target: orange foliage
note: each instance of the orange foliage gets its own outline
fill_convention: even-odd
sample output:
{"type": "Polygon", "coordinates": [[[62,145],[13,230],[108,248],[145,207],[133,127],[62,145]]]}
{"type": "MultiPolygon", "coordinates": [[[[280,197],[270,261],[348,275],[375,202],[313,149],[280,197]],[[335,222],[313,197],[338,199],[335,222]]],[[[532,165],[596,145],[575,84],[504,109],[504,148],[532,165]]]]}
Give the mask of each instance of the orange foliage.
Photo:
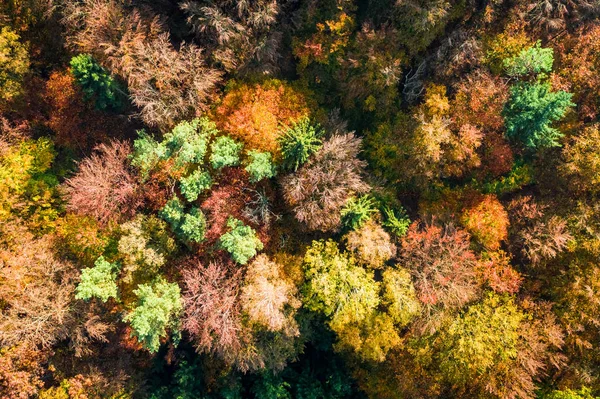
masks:
{"type": "Polygon", "coordinates": [[[279,154],[279,148],[276,140],[280,134],[283,127],[288,126],[310,112],[309,101],[304,95],[295,89],[277,80],[269,80],[261,84],[239,84],[232,87],[225,96],[221,104],[216,110],[216,119],[218,127],[234,137],[243,141],[248,148],[279,154]]]}
{"type": "Polygon", "coordinates": [[[471,235],[485,247],[492,250],[497,250],[500,246],[501,242],[507,239],[509,222],[507,212],[495,196],[491,195],[486,195],[479,203],[474,206],[468,207],[464,210],[461,218],[461,222],[466,229],[471,233],[471,235]]]}
{"type": "Polygon", "coordinates": [[[14,347],[0,350],[0,394],[3,399],[17,399],[33,397],[43,385],[42,376],[44,371],[42,366],[48,359],[48,353],[28,345],[19,345],[14,347]]]}
{"type": "Polygon", "coordinates": [[[509,93],[508,89],[501,79],[484,72],[477,72],[469,76],[459,85],[457,94],[453,102],[453,114],[456,123],[460,125],[468,124],[476,127],[486,132],[492,131],[497,132],[502,131],[504,124],[504,120],[501,112],[508,98],[509,93]]]}
{"type": "Polygon", "coordinates": [[[107,141],[109,137],[122,137],[127,124],[114,116],[108,117],[102,112],[95,110],[92,104],[85,101],[81,91],[68,71],[52,73],[46,84],[44,96],[48,104],[48,126],[56,133],[56,143],[63,146],[84,151],[88,150],[98,143],[107,141]]]}

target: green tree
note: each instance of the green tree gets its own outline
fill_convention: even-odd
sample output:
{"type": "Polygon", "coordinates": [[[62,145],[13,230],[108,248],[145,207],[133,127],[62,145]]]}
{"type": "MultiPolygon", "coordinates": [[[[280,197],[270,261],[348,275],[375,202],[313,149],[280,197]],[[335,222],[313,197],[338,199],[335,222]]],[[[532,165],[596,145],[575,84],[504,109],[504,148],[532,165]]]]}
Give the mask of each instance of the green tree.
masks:
{"type": "Polygon", "coordinates": [[[571,102],[572,94],[562,91],[552,92],[549,83],[518,83],[511,88],[511,96],[503,111],[506,125],[506,134],[508,138],[521,142],[529,149],[560,146],[558,141],[563,135],[560,131],[551,126],[552,122],[560,120],[565,114],[569,108],[575,105],[571,102]]]}
{"type": "Polygon", "coordinates": [[[116,279],[119,271],[119,265],[116,263],[111,263],[105,260],[102,255],[96,260],[94,268],[83,268],[81,274],[81,280],[76,289],[76,293],[75,297],[78,299],[88,300],[93,297],[100,298],[104,303],[111,297],[118,298],[118,291],[116,283],[116,279]]]}
{"type": "Polygon", "coordinates": [[[189,163],[202,164],[205,162],[204,158],[208,149],[208,145],[212,137],[219,133],[215,124],[206,117],[203,117],[189,122],[185,121],[181,122],[165,135],[162,143],[167,151],[163,154],[163,159],[175,158],[176,165],[181,166],[189,163]]]}
{"type": "Polygon", "coordinates": [[[22,82],[24,75],[28,72],[30,64],[27,46],[19,42],[20,36],[9,27],[5,25],[0,31],[0,102],[8,101],[22,93],[22,82]]]}
{"type": "Polygon", "coordinates": [[[547,394],[542,394],[539,399],[599,399],[600,397],[593,395],[591,389],[586,387],[584,387],[576,391],[570,389],[562,390],[556,390],[551,392],[547,394]]]}
{"type": "Polygon", "coordinates": [[[183,218],[178,230],[180,236],[186,241],[197,242],[201,242],[204,240],[206,231],[206,218],[202,211],[196,207],[192,207],[190,211],[184,214],[183,218]]]}
{"type": "Polygon", "coordinates": [[[371,215],[377,212],[373,198],[367,194],[360,197],[352,197],[347,201],[345,205],[341,210],[341,215],[342,225],[346,228],[352,230],[360,228],[364,223],[370,219],[371,215]]]}
{"type": "Polygon", "coordinates": [[[237,142],[231,138],[226,136],[220,136],[211,144],[211,152],[210,161],[213,168],[218,169],[228,166],[235,166],[239,164],[240,160],[240,152],[243,148],[243,144],[237,142]]]}
{"type": "Polygon", "coordinates": [[[123,91],[118,82],[100,65],[88,54],[81,54],[72,58],[70,62],[71,72],[77,82],[81,87],[86,99],[89,100],[93,99],[97,109],[112,109],[117,110],[122,107],[123,91]]]}
{"type": "Polygon", "coordinates": [[[167,202],[163,208],[159,212],[159,216],[169,224],[174,232],[177,232],[184,216],[184,207],[182,203],[177,196],[173,196],[173,198],[167,202]]]}
{"type": "Polygon", "coordinates": [[[211,177],[208,171],[203,170],[199,168],[186,177],[183,177],[179,180],[181,192],[190,203],[198,199],[199,195],[203,192],[211,188],[213,182],[211,177]]]}
{"type": "Polygon", "coordinates": [[[140,169],[142,176],[145,176],[156,167],[159,162],[170,159],[174,159],[176,167],[182,167],[190,163],[201,164],[205,162],[204,158],[206,154],[211,137],[218,133],[216,125],[207,118],[205,117],[188,121],[181,122],[168,133],[165,134],[163,139],[160,143],[143,130],[138,131],[138,138],[134,142],[134,149],[131,160],[131,164],[140,169]]]}
{"type": "Polygon", "coordinates": [[[510,58],[504,60],[503,64],[507,74],[512,77],[519,77],[529,75],[537,75],[541,73],[547,73],[551,72],[553,64],[553,48],[541,48],[539,40],[534,46],[521,50],[519,54],[510,58]]]}
{"type": "Polygon", "coordinates": [[[200,242],[204,240],[206,229],[206,218],[202,211],[196,207],[192,207],[190,211],[186,213],[183,205],[178,197],[174,196],[171,200],[170,199],[159,213],[159,216],[168,223],[175,234],[181,239],[186,242],[200,242]]]}
{"type": "Polygon", "coordinates": [[[143,284],[138,286],[134,293],[137,297],[137,303],[134,309],[124,317],[125,321],[129,322],[133,330],[132,335],[136,337],[150,352],[157,352],[160,346],[160,338],[167,336],[167,329],[177,331],[179,327],[179,316],[183,309],[179,286],[175,283],[170,283],[160,277],[151,284],[143,284]]]}
{"type": "Polygon", "coordinates": [[[402,207],[398,212],[388,207],[384,207],[382,211],[384,218],[382,225],[385,227],[397,237],[401,237],[406,234],[411,223],[410,218],[406,214],[402,207]]]}
{"type": "MultiPolygon", "coordinates": [[[[61,204],[62,203],[58,189],[58,179],[52,168],[56,154],[52,141],[45,136],[36,140],[24,140],[15,145],[2,146],[4,150],[0,152],[0,224],[15,216],[19,216],[26,220],[31,231],[39,235],[52,231],[55,227],[61,204]]],[[[0,138],[0,143],[5,144],[0,138]]]]}
{"type": "Polygon", "coordinates": [[[296,171],[299,167],[307,161],[311,154],[315,153],[321,148],[322,142],[322,132],[318,125],[313,125],[308,117],[304,117],[297,122],[293,124],[291,128],[287,129],[278,139],[280,145],[283,158],[283,166],[287,169],[296,171]]]}
{"type": "Polygon", "coordinates": [[[258,251],[263,249],[263,244],[257,236],[255,231],[249,226],[244,225],[240,220],[230,217],[227,222],[227,226],[230,230],[230,231],[222,235],[219,240],[221,247],[229,252],[235,262],[243,265],[247,263],[250,259],[256,255],[258,251]]]}
{"type": "Polygon", "coordinates": [[[267,152],[261,152],[254,150],[248,152],[248,163],[245,169],[250,176],[250,182],[255,183],[267,178],[273,178],[276,174],[276,168],[273,162],[271,153],[267,152]]]}
{"type": "Polygon", "coordinates": [[[305,300],[305,306],[310,310],[322,313],[329,317],[336,318],[338,323],[344,318],[348,321],[365,319],[379,303],[378,293],[379,285],[373,278],[373,273],[357,265],[353,257],[346,253],[340,251],[337,244],[331,240],[327,241],[314,241],[305,254],[303,265],[306,283],[303,287],[303,292],[305,300]]]}
{"type": "Polygon", "coordinates": [[[340,251],[335,241],[328,241],[314,241],[304,257],[303,266],[306,282],[302,288],[305,300],[305,307],[309,310],[322,313],[328,317],[328,325],[339,337],[334,349],[341,351],[350,350],[364,360],[383,361],[390,349],[400,344],[400,339],[389,314],[378,310],[380,285],[374,278],[373,272],[359,266],[351,255],[340,251]]]}
{"type": "Polygon", "coordinates": [[[275,375],[269,372],[260,374],[259,378],[255,381],[251,389],[256,398],[273,399],[291,399],[292,397],[289,391],[291,387],[289,383],[283,380],[282,375],[275,375]]]}

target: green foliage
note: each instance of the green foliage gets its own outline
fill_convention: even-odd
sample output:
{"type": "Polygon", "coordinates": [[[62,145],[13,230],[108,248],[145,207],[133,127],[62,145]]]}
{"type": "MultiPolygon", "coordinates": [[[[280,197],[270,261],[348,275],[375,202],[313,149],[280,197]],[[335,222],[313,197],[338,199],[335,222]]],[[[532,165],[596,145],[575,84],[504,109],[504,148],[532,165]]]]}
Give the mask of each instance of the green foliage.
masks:
{"type": "Polygon", "coordinates": [[[266,178],[268,179],[274,177],[276,174],[276,168],[273,162],[271,153],[267,152],[261,152],[254,150],[248,152],[248,156],[249,158],[248,163],[245,169],[250,176],[250,182],[255,183],[260,181],[266,178]]]}
{"type": "Polygon", "coordinates": [[[144,130],[137,131],[138,136],[133,145],[133,152],[131,156],[131,165],[138,168],[142,176],[144,177],[155,167],[159,160],[165,157],[166,149],[162,144],[158,142],[144,130]]]}
{"type": "Polygon", "coordinates": [[[116,263],[110,263],[101,256],[96,260],[94,268],[86,268],[82,269],[80,283],[77,285],[75,298],[79,299],[88,300],[94,296],[105,302],[111,297],[118,298],[118,291],[116,283],[116,279],[119,271],[119,265],[116,263]]]}
{"type": "Polygon", "coordinates": [[[141,174],[145,177],[152,170],[156,167],[159,161],[164,161],[173,158],[177,167],[181,167],[189,163],[203,164],[210,138],[218,133],[216,125],[205,117],[199,119],[195,119],[189,122],[185,121],[180,123],[168,133],[164,135],[164,140],[160,142],[157,141],[143,130],[138,131],[138,138],[134,142],[131,164],[140,169],[141,174]]]}
{"type": "Polygon", "coordinates": [[[125,321],[129,322],[133,330],[132,335],[136,337],[150,352],[157,352],[160,346],[160,338],[167,336],[167,329],[176,330],[179,328],[179,317],[183,308],[179,286],[175,283],[169,283],[160,277],[151,284],[143,284],[138,286],[134,293],[137,297],[137,303],[134,309],[124,317],[125,321]]]}
{"type": "Polygon", "coordinates": [[[211,188],[213,182],[209,172],[201,169],[197,169],[188,176],[183,177],[179,180],[180,184],[181,193],[186,197],[187,201],[192,202],[198,199],[199,195],[203,192],[211,188]]]}
{"type": "Polygon", "coordinates": [[[338,339],[334,347],[338,351],[350,350],[364,360],[381,362],[385,360],[387,352],[402,342],[394,326],[393,319],[389,314],[378,310],[380,285],[374,278],[373,272],[359,266],[349,254],[340,252],[336,243],[332,241],[313,241],[305,256],[303,264],[306,281],[303,287],[304,305],[309,310],[322,313],[329,318],[328,324],[337,335],[338,339]]]}
{"type": "Polygon", "coordinates": [[[404,209],[400,209],[400,211],[396,211],[388,207],[384,207],[382,211],[384,218],[382,225],[387,228],[391,232],[398,237],[404,236],[407,232],[411,222],[409,217],[405,213],[404,209]]]}
{"type": "Polygon", "coordinates": [[[235,262],[244,265],[261,250],[263,249],[263,244],[257,236],[255,231],[249,226],[244,225],[240,220],[230,217],[227,222],[227,226],[230,230],[230,231],[221,236],[219,240],[220,246],[229,252],[235,262]]]}
{"type": "Polygon", "coordinates": [[[348,254],[340,251],[336,242],[330,241],[314,241],[305,254],[303,265],[306,281],[303,290],[305,301],[305,306],[310,310],[323,313],[327,316],[337,318],[338,323],[343,317],[349,320],[358,320],[363,319],[379,304],[378,291],[378,283],[374,281],[372,273],[357,265],[353,258],[348,254]]]}
{"type": "Polygon", "coordinates": [[[87,101],[93,98],[96,108],[101,110],[108,109],[119,110],[122,106],[123,91],[118,83],[110,74],[110,73],[101,66],[88,54],[81,54],[72,58],[70,62],[71,72],[79,85],[80,85],[87,101]]]}
{"type": "Polygon", "coordinates": [[[269,372],[267,372],[260,375],[259,379],[252,385],[252,392],[256,398],[273,399],[291,399],[292,397],[289,391],[291,387],[289,383],[283,380],[282,375],[275,375],[269,372]]]}
{"type": "Polygon", "coordinates": [[[564,135],[559,131],[551,126],[552,122],[560,120],[565,114],[569,108],[575,105],[571,102],[572,94],[562,91],[552,92],[549,83],[518,83],[511,88],[511,96],[503,111],[506,125],[506,134],[508,138],[521,142],[530,149],[560,146],[558,140],[564,135]]]}
{"type": "Polygon", "coordinates": [[[173,231],[178,237],[187,242],[200,242],[204,240],[206,229],[206,218],[202,211],[196,207],[192,207],[190,211],[186,214],[183,204],[175,195],[163,208],[159,213],[160,217],[168,223],[173,231]]]}
{"type": "Polygon", "coordinates": [[[203,164],[210,139],[218,133],[217,126],[206,117],[192,120],[191,122],[184,121],[179,123],[171,132],[165,134],[163,141],[166,151],[162,159],[175,158],[176,165],[182,166],[188,163],[203,164]]]}
{"type": "Polygon", "coordinates": [[[240,160],[240,152],[243,148],[243,144],[237,142],[231,138],[226,136],[221,136],[216,139],[211,146],[211,152],[210,161],[213,168],[218,169],[228,166],[235,166],[239,164],[240,160]]]}
{"type": "Polygon", "coordinates": [[[537,75],[541,73],[551,73],[553,62],[553,48],[541,48],[539,40],[534,46],[524,49],[517,55],[504,60],[503,64],[506,71],[507,75],[514,77],[520,77],[528,75],[537,75]]]}
{"type": "Polygon", "coordinates": [[[525,186],[532,184],[534,181],[534,172],[533,168],[530,164],[521,162],[516,162],[507,176],[504,176],[499,179],[488,182],[482,185],[482,192],[489,194],[495,194],[498,196],[517,191],[525,186]]]}
{"type": "Polygon", "coordinates": [[[346,203],[345,206],[341,209],[342,223],[343,226],[348,229],[353,230],[360,228],[377,210],[375,206],[375,202],[371,196],[367,195],[362,196],[357,198],[352,196],[346,203]]]}
{"type": "Polygon", "coordinates": [[[204,241],[206,230],[206,218],[202,211],[196,207],[192,207],[189,213],[185,213],[178,230],[180,236],[186,241],[196,242],[198,243],[204,241]]]}
{"type": "Polygon", "coordinates": [[[28,72],[30,64],[27,46],[20,42],[20,36],[9,27],[5,25],[0,31],[0,103],[8,101],[22,93],[22,82],[25,74],[28,72]]]}
{"type": "Polygon", "coordinates": [[[174,232],[177,232],[180,225],[182,221],[184,214],[184,207],[182,203],[177,196],[173,196],[173,198],[167,202],[163,208],[159,213],[159,216],[169,224],[174,232]]]}
{"type": "Polygon", "coordinates": [[[313,125],[308,117],[304,117],[297,122],[293,124],[291,128],[287,129],[278,139],[280,145],[283,158],[283,166],[288,169],[295,171],[309,159],[310,155],[317,152],[322,147],[322,131],[318,125],[313,125]]]}

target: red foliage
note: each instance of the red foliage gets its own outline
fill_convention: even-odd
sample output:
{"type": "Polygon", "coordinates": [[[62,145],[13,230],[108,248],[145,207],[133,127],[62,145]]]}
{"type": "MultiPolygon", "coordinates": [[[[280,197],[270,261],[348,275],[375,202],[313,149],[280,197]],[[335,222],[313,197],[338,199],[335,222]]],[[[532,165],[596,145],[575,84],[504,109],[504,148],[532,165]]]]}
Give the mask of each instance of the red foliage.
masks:
{"type": "Polygon", "coordinates": [[[246,204],[250,199],[249,194],[244,189],[248,184],[247,172],[240,168],[227,168],[210,194],[201,204],[201,208],[205,213],[207,217],[207,224],[206,239],[208,243],[214,243],[227,229],[227,219],[231,216],[238,219],[243,219],[243,210],[246,204]]]}
{"type": "Polygon", "coordinates": [[[504,292],[513,294],[518,292],[523,279],[519,273],[510,266],[510,258],[503,251],[487,254],[487,259],[482,260],[478,268],[478,272],[481,276],[482,280],[486,282],[489,287],[494,291],[500,293],[504,292]]]}
{"type": "Polygon", "coordinates": [[[123,142],[114,141],[107,145],[103,144],[97,147],[97,152],[80,162],[77,174],[65,182],[65,190],[69,198],[68,208],[75,213],[92,216],[102,223],[125,220],[134,215],[136,210],[141,204],[137,183],[134,176],[129,169],[128,156],[131,151],[130,146],[123,142]]]}
{"type": "Polygon", "coordinates": [[[507,141],[502,134],[496,133],[489,133],[484,138],[483,145],[482,164],[485,171],[496,177],[500,176],[510,171],[513,165],[514,161],[513,151],[511,149],[507,141]]]}
{"type": "Polygon", "coordinates": [[[486,132],[501,132],[504,126],[504,120],[502,116],[502,110],[508,98],[509,91],[501,79],[483,72],[478,72],[469,76],[459,85],[457,93],[453,103],[453,113],[455,121],[458,125],[468,124],[474,126],[486,132]]]}
{"type": "Polygon", "coordinates": [[[407,234],[401,242],[401,265],[408,268],[411,272],[418,298],[426,305],[430,306],[453,307],[459,307],[473,299],[478,291],[478,284],[475,278],[475,268],[477,264],[475,256],[469,249],[469,234],[462,230],[449,226],[442,228],[435,225],[426,225],[423,229],[419,229],[419,224],[415,222],[410,227],[407,234]]]}

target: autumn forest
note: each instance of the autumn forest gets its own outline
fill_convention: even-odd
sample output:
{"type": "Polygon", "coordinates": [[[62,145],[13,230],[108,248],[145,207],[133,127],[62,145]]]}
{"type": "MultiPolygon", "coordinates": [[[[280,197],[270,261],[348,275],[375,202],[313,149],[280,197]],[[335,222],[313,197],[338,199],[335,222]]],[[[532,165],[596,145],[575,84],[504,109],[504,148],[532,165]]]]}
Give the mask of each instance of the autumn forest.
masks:
{"type": "Polygon", "coordinates": [[[0,0],[0,399],[600,399],[600,0],[0,0]]]}

